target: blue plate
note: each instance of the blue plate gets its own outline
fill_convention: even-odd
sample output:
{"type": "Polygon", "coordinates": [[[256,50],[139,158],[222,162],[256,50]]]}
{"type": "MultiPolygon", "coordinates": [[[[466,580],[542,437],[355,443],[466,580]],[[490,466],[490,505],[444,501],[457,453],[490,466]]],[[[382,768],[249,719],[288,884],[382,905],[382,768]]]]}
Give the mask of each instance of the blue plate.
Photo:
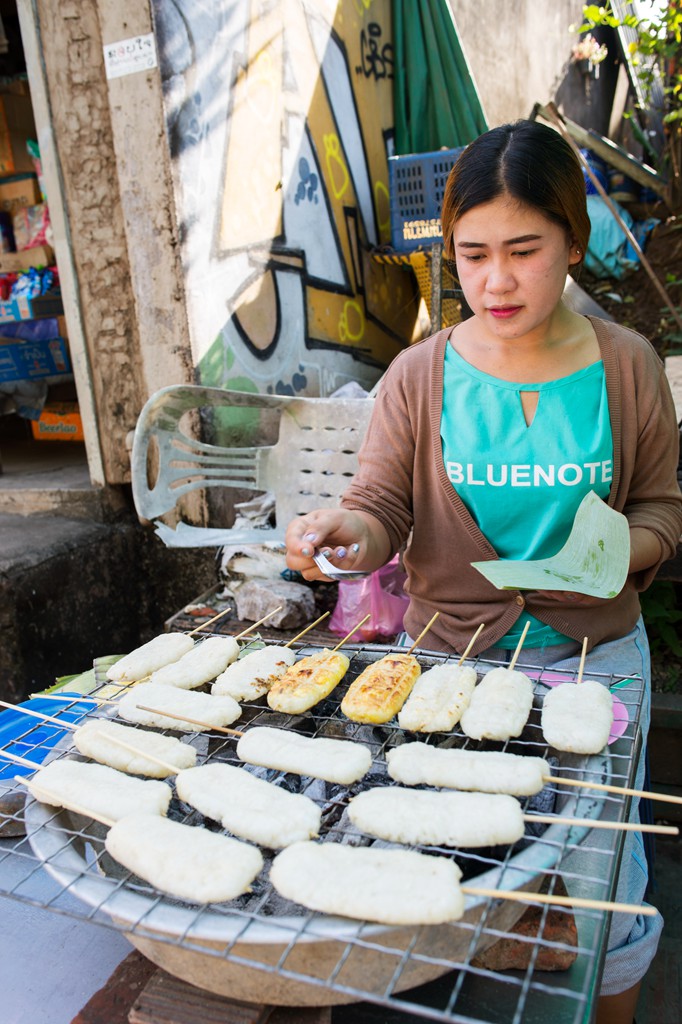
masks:
{"type": "Polygon", "coordinates": [[[72,723],[78,722],[97,706],[96,702],[83,700],[80,693],[69,694],[65,693],[62,700],[34,698],[20,704],[17,708],[0,712],[0,780],[31,774],[32,769],[3,757],[4,751],[37,763],[42,763],[49,752],[69,730],[51,722],[45,722],[24,713],[19,709],[24,708],[72,723]],[[74,699],[78,700],[77,704],[72,703],[74,699]]]}

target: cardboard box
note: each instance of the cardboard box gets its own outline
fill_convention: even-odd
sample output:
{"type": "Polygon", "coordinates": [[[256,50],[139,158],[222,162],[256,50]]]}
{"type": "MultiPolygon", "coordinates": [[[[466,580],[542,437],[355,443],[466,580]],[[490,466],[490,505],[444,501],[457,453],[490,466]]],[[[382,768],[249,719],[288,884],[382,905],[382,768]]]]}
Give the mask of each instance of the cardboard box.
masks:
{"type": "Polygon", "coordinates": [[[26,171],[30,172],[34,170],[33,162],[26,148],[26,140],[36,138],[36,131],[30,95],[22,95],[11,91],[0,94],[0,174],[13,174],[26,171]]]}
{"type": "Polygon", "coordinates": [[[0,254],[0,274],[14,273],[34,267],[45,267],[53,266],[55,262],[54,253],[50,246],[37,246],[33,248],[13,253],[0,254]]]}
{"type": "Polygon", "coordinates": [[[55,338],[44,341],[18,341],[14,338],[8,339],[0,337],[0,382],[19,380],[32,380],[55,376],[68,375],[72,373],[67,344],[65,338],[55,338]]]}
{"type": "Polygon", "coordinates": [[[66,402],[58,403],[46,403],[38,421],[31,420],[32,435],[36,440],[59,441],[84,441],[82,421],[77,402],[66,402]]]}
{"type": "Polygon", "coordinates": [[[36,174],[21,174],[0,179],[0,210],[8,212],[12,216],[20,209],[38,204],[42,200],[36,174]]]}
{"type": "Polygon", "coordinates": [[[58,316],[64,312],[62,298],[59,292],[47,292],[43,295],[32,300],[24,297],[7,301],[0,301],[0,323],[44,317],[58,316]]]}

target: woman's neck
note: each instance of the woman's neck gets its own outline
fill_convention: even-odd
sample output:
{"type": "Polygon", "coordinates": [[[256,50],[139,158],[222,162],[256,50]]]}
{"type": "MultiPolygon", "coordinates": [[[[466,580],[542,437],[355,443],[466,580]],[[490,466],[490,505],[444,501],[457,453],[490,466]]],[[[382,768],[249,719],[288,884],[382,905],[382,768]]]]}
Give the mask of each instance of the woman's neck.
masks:
{"type": "Polygon", "coordinates": [[[597,361],[601,357],[594,328],[587,318],[568,309],[564,304],[560,303],[549,320],[535,331],[517,338],[501,338],[487,332],[475,316],[455,327],[450,342],[461,357],[481,371],[502,379],[517,382],[539,382],[567,376],[597,361]]]}

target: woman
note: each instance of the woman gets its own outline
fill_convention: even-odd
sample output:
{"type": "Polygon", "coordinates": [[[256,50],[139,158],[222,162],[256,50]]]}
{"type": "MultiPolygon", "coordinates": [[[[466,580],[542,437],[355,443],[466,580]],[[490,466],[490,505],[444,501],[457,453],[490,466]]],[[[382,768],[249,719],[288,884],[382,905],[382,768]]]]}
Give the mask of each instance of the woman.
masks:
{"type": "MultiPolygon", "coordinates": [[[[287,531],[287,561],[309,580],[323,578],[310,556],[321,548],[341,567],[376,570],[407,542],[404,558],[410,601],[404,628],[417,637],[436,610],[441,612],[428,637],[429,649],[461,653],[482,621],[485,625],[472,654],[507,661],[528,621],[525,662],[575,670],[584,636],[590,641],[585,671],[640,675],[649,687],[650,668],[638,594],[651,583],[661,562],[673,555],[682,530],[682,499],[676,478],[678,434],[673,405],[661,362],[649,342],[632,331],[570,311],[561,301],[568,269],[582,264],[590,233],[582,171],[569,145],[555,131],[536,122],[520,122],[495,128],[473,142],[458,159],[448,181],[442,209],[443,240],[473,316],[398,355],[382,381],[357,473],[338,510],[320,510],[293,521],[287,531]],[[470,563],[488,558],[535,559],[555,555],[568,537],[578,505],[590,489],[627,517],[630,528],[630,559],[628,581],[618,595],[608,601],[568,592],[497,591],[470,563]]],[[[597,1022],[632,1021],[640,981],[656,950],[662,919],[614,915],[597,1022]]],[[[646,865],[636,841],[624,852],[618,898],[641,903],[646,885],[646,865]]],[[[641,717],[644,736],[648,727],[648,691],[641,717]]]]}

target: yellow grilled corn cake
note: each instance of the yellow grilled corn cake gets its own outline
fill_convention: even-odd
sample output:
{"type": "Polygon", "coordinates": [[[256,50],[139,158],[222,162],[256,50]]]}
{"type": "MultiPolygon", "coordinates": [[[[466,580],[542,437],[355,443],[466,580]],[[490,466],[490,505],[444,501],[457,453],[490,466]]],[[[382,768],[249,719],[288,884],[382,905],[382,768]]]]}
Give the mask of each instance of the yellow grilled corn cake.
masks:
{"type": "Polygon", "coordinates": [[[367,667],[354,681],[349,688],[341,704],[341,710],[351,720],[364,723],[380,724],[388,721],[400,711],[421,672],[420,665],[414,656],[407,654],[390,654],[367,667]]]}
{"type": "Polygon", "coordinates": [[[296,714],[308,709],[330,694],[345,674],[350,664],[349,658],[341,653],[324,649],[316,654],[303,658],[290,667],[273,685],[267,695],[268,704],[274,710],[290,714],[296,714]]]}

